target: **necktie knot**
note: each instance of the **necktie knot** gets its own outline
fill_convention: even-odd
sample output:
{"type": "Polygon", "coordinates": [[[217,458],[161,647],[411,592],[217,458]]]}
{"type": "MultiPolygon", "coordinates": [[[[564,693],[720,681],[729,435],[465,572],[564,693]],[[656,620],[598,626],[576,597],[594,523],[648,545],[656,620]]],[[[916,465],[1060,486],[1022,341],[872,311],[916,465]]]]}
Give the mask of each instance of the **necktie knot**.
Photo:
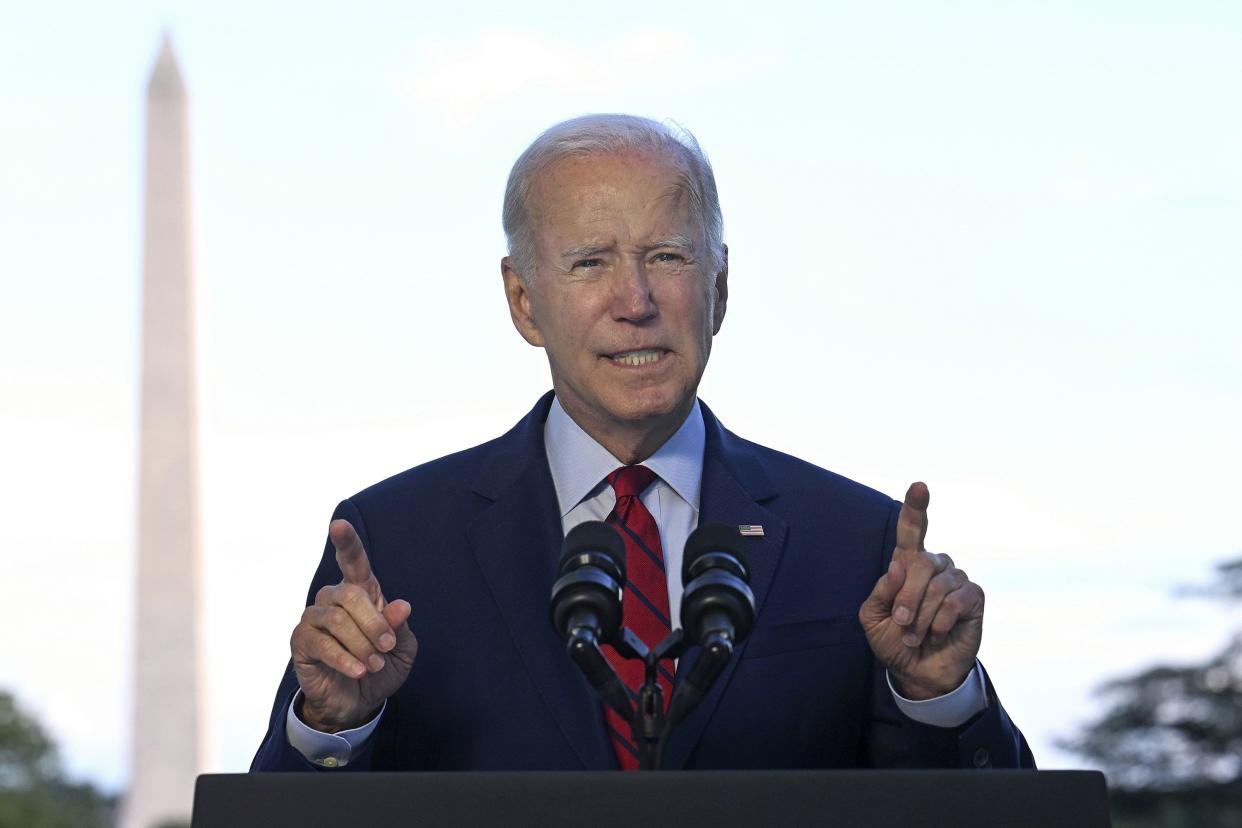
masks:
{"type": "Polygon", "coordinates": [[[607,482],[612,486],[618,499],[625,497],[639,497],[644,490],[655,480],[657,475],[650,469],[641,465],[631,465],[618,468],[606,477],[607,482]]]}

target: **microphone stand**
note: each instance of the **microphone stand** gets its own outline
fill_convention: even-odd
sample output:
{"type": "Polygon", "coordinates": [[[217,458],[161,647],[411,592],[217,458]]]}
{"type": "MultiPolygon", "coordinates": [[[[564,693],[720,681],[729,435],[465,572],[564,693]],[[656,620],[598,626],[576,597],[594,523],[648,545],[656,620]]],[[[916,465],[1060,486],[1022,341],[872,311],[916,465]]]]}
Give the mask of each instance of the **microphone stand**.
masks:
{"type": "Polygon", "coordinates": [[[631,734],[639,754],[639,770],[660,770],[670,730],[685,720],[705,698],[733,655],[735,644],[745,638],[754,622],[755,600],[747,584],[748,576],[740,531],[722,524],[707,524],[696,529],[687,542],[682,578],[687,584],[681,616],[692,632],[676,629],[651,649],[631,630],[619,625],[621,588],[625,575],[619,538],[602,522],[577,526],[566,539],[566,549],[560,567],[562,574],[552,590],[552,624],[565,637],[568,653],[606,704],[631,725],[631,734]],[[703,647],[699,658],[678,682],[666,708],[657,676],[659,661],[681,657],[695,642],[703,647]],[[600,647],[601,640],[611,644],[622,658],[642,661],[645,675],[636,706],[600,647]],[[588,539],[613,554],[592,556],[579,548],[588,539]]]}
{"type": "MultiPolygon", "coordinates": [[[[710,686],[731,655],[731,648],[711,675],[708,685],[699,692],[699,688],[690,688],[683,681],[672,695],[667,711],[664,702],[663,693],[657,678],[659,661],[679,658],[690,648],[681,629],[675,630],[655,647],[650,649],[629,628],[624,628],[614,647],[624,658],[642,660],[646,676],[639,693],[637,709],[630,703],[629,715],[612,705],[631,725],[631,734],[639,750],[639,770],[661,770],[667,740],[673,728],[686,718],[701,702],[710,686]],[[689,688],[697,692],[686,692],[689,688]]],[[[700,660],[719,657],[706,648],[700,660]]]]}

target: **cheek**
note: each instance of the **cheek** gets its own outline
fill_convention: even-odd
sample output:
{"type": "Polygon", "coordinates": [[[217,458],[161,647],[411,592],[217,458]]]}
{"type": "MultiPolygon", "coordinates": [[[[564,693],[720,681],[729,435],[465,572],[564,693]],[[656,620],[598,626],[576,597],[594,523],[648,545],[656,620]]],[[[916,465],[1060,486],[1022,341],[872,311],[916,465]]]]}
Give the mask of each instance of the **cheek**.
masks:
{"type": "Polygon", "coordinates": [[[583,309],[570,302],[562,302],[548,306],[545,317],[542,321],[545,338],[562,352],[560,356],[562,360],[577,359],[581,354],[571,352],[580,351],[585,352],[586,345],[590,340],[590,332],[589,317],[583,313],[583,309]]]}

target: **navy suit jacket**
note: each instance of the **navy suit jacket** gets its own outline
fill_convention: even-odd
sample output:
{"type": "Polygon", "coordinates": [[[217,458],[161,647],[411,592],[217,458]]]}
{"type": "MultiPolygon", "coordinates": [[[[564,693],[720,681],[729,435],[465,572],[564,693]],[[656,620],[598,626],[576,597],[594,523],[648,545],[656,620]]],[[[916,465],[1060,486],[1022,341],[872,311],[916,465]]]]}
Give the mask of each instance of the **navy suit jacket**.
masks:
{"type": "MultiPolygon", "coordinates": [[[[419,650],[409,678],[392,698],[370,742],[340,772],[360,770],[616,769],[600,702],[570,659],[548,618],[548,603],[563,537],[559,509],[543,445],[543,427],[552,398],[549,392],[509,433],[485,444],[406,471],[341,502],[333,517],[349,519],[359,533],[386,597],[409,599],[419,650]]],[[[765,535],[747,540],[757,612],[755,626],[701,706],[673,732],[668,744],[665,768],[1032,767],[1025,741],[988,687],[989,708],[963,727],[947,729],[918,724],[899,713],[857,619],[857,611],[890,561],[900,504],[874,490],[729,433],[703,405],[706,432],[700,522],[762,525],[765,535]]],[[[284,737],[286,711],[298,686],[289,667],[280,685],[266,735],[251,770],[315,770],[284,737]]],[[[342,579],[329,541],[307,597],[342,579]]],[[[693,649],[678,662],[683,675],[699,653],[693,649]]]]}

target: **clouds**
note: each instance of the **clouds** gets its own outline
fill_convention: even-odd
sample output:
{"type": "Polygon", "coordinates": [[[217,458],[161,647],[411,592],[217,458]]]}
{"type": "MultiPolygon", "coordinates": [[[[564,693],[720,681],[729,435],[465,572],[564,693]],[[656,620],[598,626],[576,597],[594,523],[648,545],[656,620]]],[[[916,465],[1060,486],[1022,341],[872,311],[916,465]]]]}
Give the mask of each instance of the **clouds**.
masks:
{"type": "Polygon", "coordinates": [[[673,99],[707,87],[723,87],[735,80],[773,69],[782,61],[771,37],[759,36],[723,50],[706,46],[703,39],[669,29],[645,27],[610,35],[567,38],[542,31],[507,28],[486,29],[462,38],[437,35],[414,38],[407,53],[412,64],[403,74],[399,85],[412,102],[450,129],[465,129],[476,123],[486,113],[530,105],[532,98],[558,98],[590,109],[590,103],[614,100],[637,93],[648,98],[647,108],[665,109],[673,99]]]}

